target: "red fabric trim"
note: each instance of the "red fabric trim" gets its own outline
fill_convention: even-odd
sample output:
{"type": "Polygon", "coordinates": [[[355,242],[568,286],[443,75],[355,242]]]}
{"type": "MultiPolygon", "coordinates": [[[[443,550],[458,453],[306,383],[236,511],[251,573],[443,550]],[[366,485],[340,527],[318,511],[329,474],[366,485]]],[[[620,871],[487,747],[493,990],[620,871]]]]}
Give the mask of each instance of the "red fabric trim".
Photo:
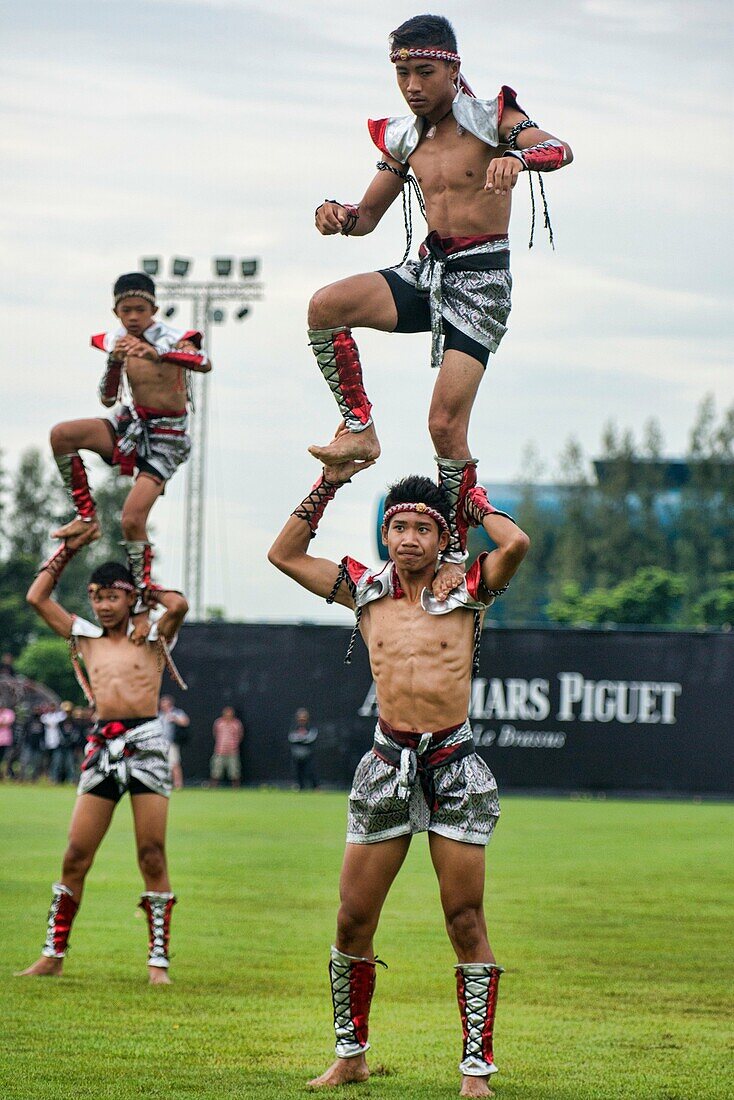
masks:
{"type": "Polygon", "coordinates": [[[361,1046],[366,1045],[368,1037],[368,1024],[370,1007],[375,985],[375,974],[376,968],[374,963],[362,961],[351,962],[350,969],[350,1011],[357,1041],[361,1046]]]}
{"type": "MultiPolygon", "coordinates": [[[[378,724],[383,733],[389,736],[399,744],[405,747],[413,749],[417,748],[420,740],[421,734],[414,734],[410,732],[396,729],[386,722],[382,717],[378,717],[378,724]]],[[[442,740],[458,730],[464,724],[463,722],[451,727],[436,731],[431,734],[433,740],[438,741],[442,740]]],[[[453,752],[454,745],[451,749],[453,752]]]]}
{"type": "Polygon", "coordinates": [[[203,337],[202,333],[196,330],[187,330],[183,335],[182,340],[186,340],[194,344],[198,348],[202,347],[203,337]]]}
{"type": "Polygon", "coordinates": [[[478,600],[478,592],[483,583],[481,571],[482,565],[488,555],[488,551],[483,551],[479,556],[467,572],[466,577],[466,583],[469,594],[474,600],[478,600]]]}
{"type": "Polygon", "coordinates": [[[90,342],[91,346],[99,350],[104,351],[106,350],[104,344],[106,333],[100,333],[91,337],[90,342]]]}
{"type": "Polygon", "coordinates": [[[369,119],[367,124],[372,139],[375,145],[387,156],[392,156],[385,144],[385,136],[386,130],[389,120],[387,117],[382,119],[376,120],[369,119]]]}
{"type": "Polygon", "coordinates": [[[351,414],[363,424],[367,424],[370,417],[371,406],[363,386],[362,373],[358,349],[349,329],[335,333],[333,338],[334,356],[337,371],[340,393],[351,414]]]}
{"type": "Polygon", "coordinates": [[[179,418],[185,415],[185,409],[179,410],[171,410],[159,409],[136,405],[135,410],[139,417],[143,420],[166,417],[167,418],[179,418]]]}
{"type": "Polygon", "coordinates": [[[347,556],[342,559],[342,562],[345,566],[351,580],[356,584],[364,575],[368,571],[368,567],[364,565],[355,559],[347,556]]]}
{"type": "Polygon", "coordinates": [[[514,108],[527,117],[529,117],[523,108],[517,102],[515,90],[508,86],[503,84],[498,95],[498,129],[501,124],[505,108],[507,107],[514,108]]]}
{"type": "Polygon", "coordinates": [[[189,368],[193,366],[201,366],[207,361],[207,357],[202,354],[197,354],[174,349],[159,356],[160,361],[189,368]]]}

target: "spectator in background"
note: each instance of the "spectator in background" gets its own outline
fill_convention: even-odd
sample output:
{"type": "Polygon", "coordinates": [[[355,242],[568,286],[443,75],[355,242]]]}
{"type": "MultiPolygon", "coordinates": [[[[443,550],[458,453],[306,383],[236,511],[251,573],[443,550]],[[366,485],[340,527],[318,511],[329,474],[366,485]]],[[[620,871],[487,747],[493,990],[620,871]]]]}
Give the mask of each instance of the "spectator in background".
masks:
{"type": "Polygon", "coordinates": [[[294,723],[289,732],[288,737],[291,754],[294,764],[298,786],[300,790],[305,790],[308,784],[314,790],[318,788],[318,782],[315,772],[313,757],[313,746],[318,736],[318,728],[309,724],[309,713],[307,709],[301,708],[296,711],[294,723]]]}
{"type": "Polygon", "coordinates": [[[78,734],[77,727],[72,717],[73,705],[69,700],[61,703],[61,709],[64,713],[64,718],[59,727],[59,745],[51,760],[50,777],[53,783],[76,782],[77,778],[77,771],[74,756],[74,751],[77,741],[78,734]]]}
{"type": "Polygon", "coordinates": [[[217,787],[219,782],[226,774],[230,781],[232,788],[239,788],[241,779],[240,748],[244,734],[242,722],[238,719],[232,706],[224,706],[220,717],[213,723],[214,751],[210,765],[211,787],[217,787]]]}
{"type": "Polygon", "coordinates": [[[55,777],[61,767],[61,740],[60,727],[66,716],[65,711],[59,707],[49,707],[41,717],[45,732],[45,740],[44,745],[47,755],[47,772],[53,782],[59,782],[55,777]]]}
{"type": "Polygon", "coordinates": [[[77,706],[72,709],[71,717],[75,728],[75,734],[73,750],[76,773],[80,771],[86,746],[86,741],[94,724],[91,708],[77,706]]]}
{"type": "Polygon", "coordinates": [[[44,708],[40,705],[33,708],[33,712],[23,725],[20,761],[21,777],[36,782],[41,771],[45,736],[45,729],[41,717],[44,708]]]}
{"type": "Polygon", "coordinates": [[[160,698],[160,706],[159,717],[163,726],[164,733],[169,743],[169,760],[172,772],[173,787],[180,790],[183,786],[183,774],[181,761],[180,746],[188,741],[188,734],[187,730],[190,724],[189,716],[182,710],[175,707],[173,696],[165,695],[160,698]]]}
{"type": "Polygon", "coordinates": [[[0,676],[4,676],[12,678],[16,676],[14,665],[14,659],[11,653],[5,652],[0,658],[0,676]]]}
{"type": "Polygon", "coordinates": [[[3,767],[5,763],[5,758],[10,756],[14,741],[14,725],[16,717],[15,711],[9,707],[0,707],[0,780],[3,780],[3,767]]]}

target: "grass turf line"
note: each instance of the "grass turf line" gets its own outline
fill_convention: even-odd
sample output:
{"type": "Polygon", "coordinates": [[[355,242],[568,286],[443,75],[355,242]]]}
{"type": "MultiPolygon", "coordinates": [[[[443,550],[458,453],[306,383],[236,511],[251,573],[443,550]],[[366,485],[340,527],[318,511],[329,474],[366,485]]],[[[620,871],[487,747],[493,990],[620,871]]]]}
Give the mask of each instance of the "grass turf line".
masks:
{"type": "MultiPolygon", "coordinates": [[[[10,973],[36,959],[42,942],[51,882],[56,880],[73,798],[71,789],[4,786],[0,799],[3,972],[0,976],[0,1095],[6,1100],[160,1100],[306,1097],[304,1082],[330,1064],[333,1044],[326,967],[333,932],[345,821],[345,795],[267,791],[182,791],[172,799],[169,853],[173,884],[180,901],[173,914],[171,988],[146,985],[146,923],[135,907],[140,892],[128,805],[123,801],[90,875],[62,980],[15,980],[10,973]]],[[[504,798],[501,822],[488,851],[487,911],[491,942],[506,971],[501,983],[495,1046],[500,1073],[493,1081],[498,1100],[728,1100],[734,1093],[726,1024],[731,975],[724,972],[730,933],[723,883],[730,868],[732,806],[504,798]]],[[[460,1035],[450,948],[444,932],[425,836],[417,838],[385,907],[377,943],[391,970],[379,972],[371,1023],[371,1064],[384,1070],[366,1085],[339,1090],[340,1097],[437,1099],[457,1094],[460,1035]]]]}

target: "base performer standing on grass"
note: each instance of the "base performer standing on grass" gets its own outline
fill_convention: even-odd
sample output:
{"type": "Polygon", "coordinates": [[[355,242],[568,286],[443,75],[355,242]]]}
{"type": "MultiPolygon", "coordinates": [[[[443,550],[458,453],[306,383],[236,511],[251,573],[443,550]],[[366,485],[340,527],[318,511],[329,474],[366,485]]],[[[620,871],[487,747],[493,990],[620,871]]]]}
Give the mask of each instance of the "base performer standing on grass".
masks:
{"type": "Polygon", "coordinates": [[[85,880],[112,819],[116,805],[126,791],[130,792],[140,870],[146,887],[139,904],[148,918],[149,938],[148,974],[151,984],[168,984],[170,920],[175,898],[171,890],[165,850],[166,826],[171,780],[167,745],[157,715],[161,680],[166,662],[175,673],[168,651],[189,608],[182,594],[158,589],[155,596],[165,610],[161,618],[152,625],[146,639],[133,644],[131,614],[137,595],[130,572],[116,561],[97,568],[90,578],[89,597],[99,626],[68,613],[52,597],[54,586],[73,552],[64,544],[42,567],[26,598],[55,633],[69,640],[75,669],[81,684],[95,706],[97,721],[88,740],[59,883],[54,884],[43,954],[22,976],[60,976],[72,925],[79,907],[85,880]],[[79,664],[81,659],[87,671],[88,681],[79,664]]]}
{"type": "Polygon", "coordinates": [[[346,853],[342,869],[337,934],[330,961],[337,1061],[310,1085],[327,1087],[367,1080],[368,1020],[377,964],[373,941],[385,897],[405,858],[413,832],[428,831],[431,856],[437,874],[447,930],[458,959],[456,974],[464,1040],[461,1095],[491,1096],[486,1081],[493,1072],[492,1034],[500,969],[488,944],[483,907],[485,870],[484,851],[499,814],[496,783],[486,764],[476,755],[467,715],[472,675],[485,610],[508,585],[527,551],[528,538],[508,516],[493,509],[481,487],[471,488],[464,500],[465,523],[483,526],[498,548],[476,560],[458,589],[441,602],[429,593],[438,558],[448,543],[450,506],[445,492],[427,478],[409,477],[391,487],[386,500],[382,536],[390,557],[386,565],[374,573],[348,556],[339,564],[309,555],[308,548],[325,507],[342,484],[362,466],[352,462],[328,469],[288,521],[269,552],[271,562],[306,589],[355,610],[358,626],[368,647],[379,711],[373,749],[359,762],[350,796],[346,853]]]}
{"type": "Polygon", "coordinates": [[[395,63],[398,85],[413,114],[369,122],[370,133],[381,154],[378,171],[358,206],[327,200],[315,211],[319,233],[361,236],[372,232],[405,186],[413,185],[424,197],[429,232],[416,261],[405,261],[396,267],[345,279],[317,291],[309,305],[309,338],[318,363],[344,419],[344,427],[331,444],[308,448],[319,461],[331,465],[348,460],[371,461],[380,453],[352,328],[363,327],[392,332],[432,332],[432,366],[441,368],[433,392],[428,426],[436,450],[440,479],[454,497],[468,467],[472,479],[474,463],[468,445],[468,426],[473,403],[488,360],[504,336],[511,305],[508,232],[512,190],[521,172],[551,172],[572,161],[571,148],[541,128],[521,109],[511,88],[504,86],[493,100],[476,99],[461,75],[455,33],[444,17],[421,15],[407,21],[392,33],[390,60],[395,63]]]}
{"type": "Polygon", "coordinates": [[[137,476],[122,510],[121,525],[130,568],[138,590],[145,598],[151,583],[152,550],[147,533],[148,514],[170,479],[189,454],[187,370],[210,372],[211,363],[201,348],[201,332],[176,330],[156,319],[157,307],[153,279],[140,272],[120,276],[113,287],[113,311],[121,324],[116,330],[91,337],[92,346],[107,353],[107,364],[99,386],[100,401],[111,410],[107,417],[68,421],[56,425],[51,432],[53,454],[76,514],[73,520],[53,533],[55,538],[63,539],[72,550],[100,537],[100,529],[80,450],[95,452],[126,475],[137,476]]]}

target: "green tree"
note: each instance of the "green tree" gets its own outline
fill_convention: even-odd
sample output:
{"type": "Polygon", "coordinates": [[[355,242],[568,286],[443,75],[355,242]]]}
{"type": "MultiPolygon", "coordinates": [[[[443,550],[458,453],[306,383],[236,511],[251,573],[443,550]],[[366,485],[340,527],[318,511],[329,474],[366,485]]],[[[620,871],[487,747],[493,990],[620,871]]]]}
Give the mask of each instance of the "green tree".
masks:
{"type": "Polygon", "coordinates": [[[685,587],[683,578],[657,566],[648,566],[638,570],[633,576],[610,588],[597,587],[585,594],[576,582],[567,583],[558,598],[550,602],[547,608],[548,617],[554,622],[574,624],[605,624],[668,625],[674,621],[685,587]]]}
{"type": "Polygon", "coordinates": [[[28,643],[21,653],[16,663],[16,668],[21,674],[46,685],[63,698],[79,703],[84,703],[83,695],[76,681],[71,664],[68,644],[60,637],[42,636],[28,643]]]}
{"type": "Polygon", "coordinates": [[[703,594],[695,603],[692,608],[691,617],[692,623],[697,625],[716,626],[734,626],[734,572],[729,572],[721,575],[718,579],[718,584],[703,594]]]}
{"type": "Polygon", "coordinates": [[[24,558],[39,563],[48,542],[49,524],[57,513],[58,494],[54,482],[49,476],[40,449],[32,448],[23,453],[13,480],[12,493],[12,507],[9,523],[9,557],[14,558],[24,558]]]}

